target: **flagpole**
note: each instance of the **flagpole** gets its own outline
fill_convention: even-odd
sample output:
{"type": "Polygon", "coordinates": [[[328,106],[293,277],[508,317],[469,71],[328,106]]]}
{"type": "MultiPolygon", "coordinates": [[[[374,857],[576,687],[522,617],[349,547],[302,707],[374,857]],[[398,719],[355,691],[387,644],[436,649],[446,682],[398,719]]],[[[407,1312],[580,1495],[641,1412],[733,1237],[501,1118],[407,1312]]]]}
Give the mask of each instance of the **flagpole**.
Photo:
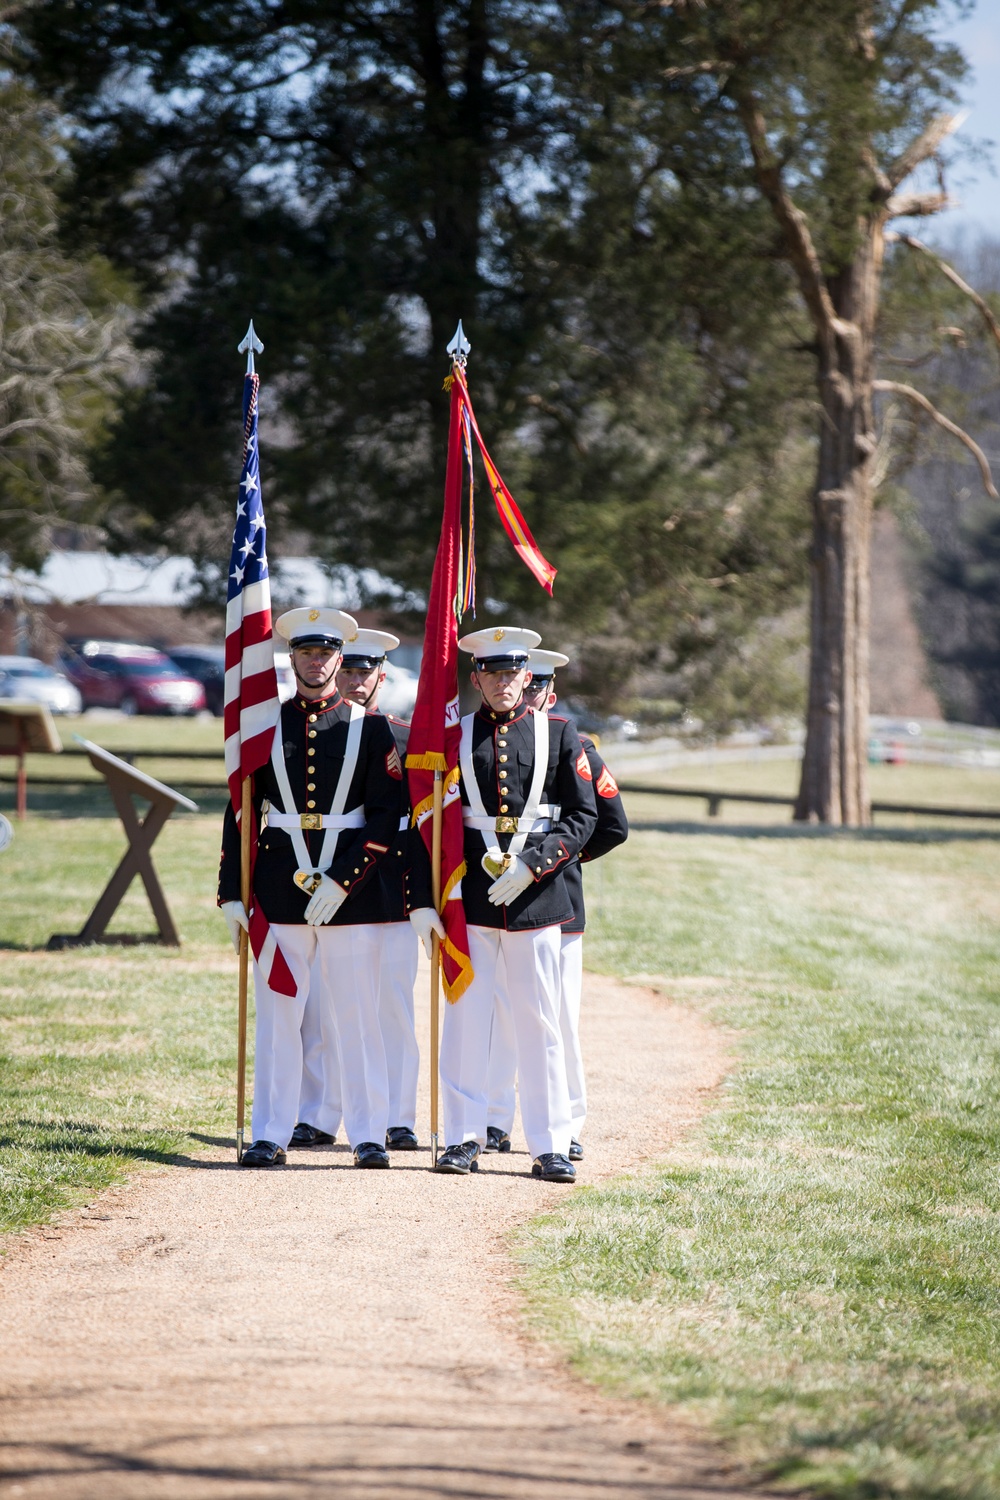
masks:
{"type": "MultiPolygon", "coordinates": [[[[247,930],[240,928],[238,991],[237,1082],[236,1121],[236,1144],[237,1162],[241,1163],[244,1151],[247,1033],[249,951],[249,938],[247,930]]],[[[241,852],[241,896],[244,912],[249,915],[250,907],[251,809],[251,778],[248,774],[241,781],[241,798],[240,844],[241,852]]],[[[263,345],[256,333],[251,319],[246,335],[238,346],[238,352],[247,352],[246,375],[255,375],[255,352],[263,352],[263,345]]]]}
{"type": "MultiPolygon", "coordinates": [[[[440,943],[438,934],[433,932],[432,939],[430,992],[430,1113],[432,1166],[436,1166],[438,1155],[439,1062],[440,943]]],[[[432,872],[432,895],[435,911],[441,915],[441,870],[443,803],[443,776],[441,770],[435,770],[433,787],[431,864],[432,872]]]]}
{"type": "MultiPolygon", "coordinates": [[[[245,1101],[247,1036],[249,945],[248,931],[240,927],[238,1001],[237,1076],[237,1104],[236,1137],[237,1162],[241,1163],[244,1149],[245,1101]]],[[[241,898],[245,912],[250,913],[250,836],[251,814],[251,776],[245,776],[242,781],[241,816],[241,898]]]]}

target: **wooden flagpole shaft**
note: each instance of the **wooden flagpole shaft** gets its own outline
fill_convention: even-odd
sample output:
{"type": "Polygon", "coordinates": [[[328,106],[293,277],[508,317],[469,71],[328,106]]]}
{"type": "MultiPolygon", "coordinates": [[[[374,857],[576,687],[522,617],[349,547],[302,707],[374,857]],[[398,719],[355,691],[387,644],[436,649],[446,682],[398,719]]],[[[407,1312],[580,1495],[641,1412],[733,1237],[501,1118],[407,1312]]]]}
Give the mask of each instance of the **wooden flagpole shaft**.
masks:
{"type": "MultiPolygon", "coordinates": [[[[436,1167],[438,1156],[439,1065],[439,1044],[440,958],[438,937],[435,932],[432,936],[430,993],[430,1030],[431,1034],[430,1063],[430,1122],[432,1165],[436,1167]]],[[[443,776],[441,770],[435,770],[433,787],[431,864],[432,868],[432,894],[435,909],[440,916],[441,903],[441,861],[443,805],[443,776]]]]}
{"type": "MultiPolygon", "coordinates": [[[[238,1008],[236,1141],[238,1164],[242,1159],[244,1148],[248,991],[249,945],[248,932],[240,928],[238,1008]]],[[[250,836],[251,814],[251,777],[244,777],[242,783],[241,814],[241,897],[245,912],[250,913],[250,836]]]]}

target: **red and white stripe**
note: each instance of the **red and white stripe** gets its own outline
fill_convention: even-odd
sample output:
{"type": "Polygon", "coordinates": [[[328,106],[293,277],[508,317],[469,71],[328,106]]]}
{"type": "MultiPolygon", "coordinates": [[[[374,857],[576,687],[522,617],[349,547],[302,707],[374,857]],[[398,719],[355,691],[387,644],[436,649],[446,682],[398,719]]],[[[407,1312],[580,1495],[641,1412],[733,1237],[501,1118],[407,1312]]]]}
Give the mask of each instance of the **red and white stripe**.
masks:
{"type": "MultiPolygon", "coordinates": [[[[226,775],[238,825],[241,820],[242,782],[270,760],[274,734],[282,712],[274,663],[269,584],[266,577],[241,589],[228,603],[226,621],[224,721],[226,775]]],[[[253,898],[252,874],[256,861],[258,837],[257,817],[253,813],[250,837],[251,901],[248,915],[250,947],[270,989],[293,997],[296,993],[296,982],[265,916],[253,898]]]]}
{"type": "Polygon", "coordinates": [[[274,730],[279,720],[281,706],[274,663],[269,584],[266,577],[240,590],[228,603],[226,620],[224,722],[226,774],[234,809],[239,816],[242,780],[270,760],[274,730]]]}

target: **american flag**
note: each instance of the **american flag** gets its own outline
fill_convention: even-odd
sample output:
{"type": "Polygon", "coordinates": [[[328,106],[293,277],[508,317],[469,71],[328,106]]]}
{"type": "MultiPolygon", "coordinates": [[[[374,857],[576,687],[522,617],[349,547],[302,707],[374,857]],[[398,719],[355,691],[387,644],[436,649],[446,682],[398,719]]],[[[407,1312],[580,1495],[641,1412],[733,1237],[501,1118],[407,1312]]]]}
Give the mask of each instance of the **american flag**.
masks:
{"type": "MultiPolygon", "coordinates": [[[[258,374],[246,374],[243,395],[244,451],[229,572],[226,619],[224,725],[226,773],[236,820],[241,819],[242,781],[268,762],[281,707],[274,664],[269,583],[266,552],[266,532],[260,484],[258,441],[258,374]]],[[[272,990],[294,996],[296,984],[263,913],[250,896],[249,937],[255,957],[272,990]]],[[[254,817],[250,840],[251,890],[258,831],[254,817]]]]}

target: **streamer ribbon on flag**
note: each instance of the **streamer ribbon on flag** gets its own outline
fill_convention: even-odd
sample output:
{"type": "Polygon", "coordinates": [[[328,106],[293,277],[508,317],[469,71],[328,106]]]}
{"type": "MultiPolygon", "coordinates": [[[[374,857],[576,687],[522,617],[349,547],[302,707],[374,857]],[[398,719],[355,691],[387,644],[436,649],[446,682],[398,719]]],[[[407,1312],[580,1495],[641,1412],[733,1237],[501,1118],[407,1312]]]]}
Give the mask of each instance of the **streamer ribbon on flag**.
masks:
{"type": "MultiPolygon", "coordinates": [[[[487,478],[503,527],[515,550],[542,587],[551,595],[557,570],[542,554],[514,499],[491,459],[484,442],[473,409],[464,372],[460,364],[456,360],[450,377],[457,391],[462,414],[475,437],[482,457],[487,478]]],[[[474,568],[474,563],[470,557],[469,568],[474,568]]]]}

